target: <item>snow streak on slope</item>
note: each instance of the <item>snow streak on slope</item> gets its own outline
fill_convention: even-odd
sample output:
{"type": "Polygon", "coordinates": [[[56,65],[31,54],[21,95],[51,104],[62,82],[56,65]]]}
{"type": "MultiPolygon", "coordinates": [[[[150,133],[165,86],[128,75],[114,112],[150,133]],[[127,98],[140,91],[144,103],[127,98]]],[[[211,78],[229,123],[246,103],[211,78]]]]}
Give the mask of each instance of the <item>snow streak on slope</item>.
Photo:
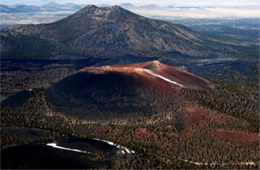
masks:
{"type": "Polygon", "coordinates": [[[125,153],[125,152],[129,154],[133,154],[136,152],[132,150],[129,150],[129,149],[125,147],[114,143],[110,141],[104,140],[93,138],[94,140],[101,141],[113,146],[118,147],[116,148],[123,150],[120,152],[125,153]]]}
{"type": "Polygon", "coordinates": [[[166,81],[176,85],[180,87],[185,87],[183,85],[171,80],[164,77],[160,75],[158,75],[147,69],[144,69],[144,71],[154,76],[162,79],[166,81]]]}
{"type": "MultiPolygon", "coordinates": [[[[132,150],[129,150],[129,149],[125,147],[114,143],[110,141],[98,139],[96,138],[92,138],[97,141],[101,141],[117,148],[121,150],[121,153],[126,154],[124,153],[133,154],[136,153],[132,150]]],[[[59,146],[55,143],[49,143],[45,145],[59,149],[66,150],[70,151],[83,153],[88,154],[92,153],[90,152],[89,152],[81,150],[68,148],[60,146],[59,146]]]]}
{"type": "Polygon", "coordinates": [[[68,148],[59,146],[55,143],[49,143],[45,145],[59,149],[71,151],[76,152],[84,153],[89,154],[90,152],[85,151],[81,150],[68,148]]]}

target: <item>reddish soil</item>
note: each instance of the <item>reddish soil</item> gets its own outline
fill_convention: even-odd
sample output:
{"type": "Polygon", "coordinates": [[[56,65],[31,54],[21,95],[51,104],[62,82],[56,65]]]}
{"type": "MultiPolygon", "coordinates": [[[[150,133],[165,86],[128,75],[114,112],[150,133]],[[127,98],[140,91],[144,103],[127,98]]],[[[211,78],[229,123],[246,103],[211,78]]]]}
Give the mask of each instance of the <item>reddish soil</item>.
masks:
{"type": "Polygon", "coordinates": [[[189,127],[185,129],[185,137],[188,138],[192,137],[195,132],[195,129],[191,127],[189,127]]]}
{"type": "Polygon", "coordinates": [[[195,105],[187,105],[186,108],[186,112],[183,117],[184,118],[186,127],[190,127],[194,125],[204,125],[213,122],[217,123],[218,122],[222,122],[224,119],[216,112],[205,108],[199,107],[195,105]]]}
{"type": "Polygon", "coordinates": [[[145,87],[149,87],[153,89],[156,89],[157,92],[159,92],[163,93],[168,96],[171,96],[179,94],[180,90],[179,91],[179,87],[174,86],[171,84],[157,77],[152,77],[154,76],[147,74],[149,73],[144,73],[146,74],[142,76],[140,80],[143,84],[144,82],[145,87]]]}
{"type": "Polygon", "coordinates": [[[202,147],[200,146],[196,148],[200,153],[208,151],[207,150],[207,148],[206,147],[202,147]]]}
{"type": "Polygon", "coordinates": [[[115,131],[114,129],[112,133],[113,135],[114,136],[118,136],[122,134],[122,131],[119,129],[115,129],[115,131]]]}
{"type": "Polygon", "coordinates": [[[146,88],[150,88],[156,94],[168,96],[174,96],[178,95],[180,91],[180,87],[176,86],[175,85],[164,80],[160,78],[154,76],[144,71],[145,70],[141,67],[134,67],[131,65],[121,65],[119,66],[110,66],[92,67],[88,67],[83,70],[93,72],[97,73],[110,72],[117,72],[130,76],[134,77],[136,81],[140,83],[140,85],[146,88]]]}
{"type": "Polygon", "coordinates": [[[100,133],[102,133],[107,132],[108,128],[107,127],[99,126],[101,127],[97,127],[95,130],[95,132],[100,133]]]}
{"type": "Polygon", "coordinates": [[[221,147],[229,149],[234,147],[235,146],[230,143],[231,142],[218,141],[217,140],[217,145],[221,147]]]}
{"type": "Polygon", "coordinates": [[[183,85],[186,87],[204,90],[208,90],[211,89],[211,88],[208,81],[204,79],[186,71],[182,69],[171,66],[169,66],[165,64],[163,64],[157,61],[151,61],[153,62],[149,62],[134,64],[124,65],[120,65],[120,67],[129,67],[140,68],[144,68],[148,69],[152,71],[156,74],[160,75],[171,80],[183,85]]]}
{"type": "Polygon", "coordinates": [[[248,142],[254,142],[259,140],[259,135],[255,134],[249,134],[245,132],[238,131],[224,130],[218,129],[220,130],[216,130],[215,133],[216,137],[222,139],[229,139],[233,140],[247,143],[248,142]]]}
{"type": "Polygon", "coordinates": [[[157,141],[158,137],[155,133],[151,132],[150,132],[145,128],[139,128],[138,130],[137,128],[135,134],[137,139],[143,141],[148,139],[152,141],[151,142],[147,141],[149,142],[147,144],[151,143],[155,143],[153,141],[157,141]]]}
{"type": "Polygon", "coordinates": [[[165,143],[158,146],[163,150],[168,150],[166,149],[170,146],[169,145],[165,143]]]}
{"type": "Polygon", "coordinates": [[[171,85],[169,86],[174,86],[176,89],[176,85],[173,84],[154,76],[146,72],[145,71],[145,70],[149,70],[156,74],[178,83],[182,85],[187,88],[191,88],[203,90],[209,90],[212,88],[209,82],[206,80],[200,77],[181,69],[161,63],[157,61],[150,61],[152,62],[148,62],[133,64],[127,64],[112,66],[90,67],[85,68],[84,70],[95,72],[100,72],[111,71],[129,73],[133,74],[134,73],[138,73],[138,74],[148,78],[149,79],[153,79],[162,84],[162,82],[169,84],[171,85]]]}
{"type": "MultiPolygon", "coordinates": [[[[245,129],[248,125],[248,123],[245,123],[245,121],[226,115],[207,109],[194,105],[188,104],[190,105],[186,105],[186,111],[182,116],[185,126],[185,138],[189,138],[196,135],[201,129],[200,127],[207,125],[216,125],[216,127],[227,126],[233,121],[239,123],[240,121],[241,125],[241,126],[245,125],[245,129]]],[[[258,142],[260,138],[259,139],[260,136],[257,134],[248,133],[240,131],[230,130],[220,129],[216,130],[212,129],[209,133],[212,133],[212,135],[215,139],[216,144],[220,147],[231,149],[236,145],[243,146],[249,146],[255,142],[258,142]]]]}
{"type": "Polygon", "coordinates": [[[169,66],[164,64],[161,64],[160,68],[155,72],[169,79],[177,82],[185,86],[185,87],[197,89],[204,90],[210,90],[211,88],[208,81],[204,79],[186,71],[178,68],[169,66]]]}
{"type": "Polygon", "coordinates": [[[211,113],[208,109],[201,108],[197,106],[193,105],[187,105],[186,107],[186,111],[187,112],[183,113],[182,118],[184,122],[185,126],[185,136],[188,137],[192,137],[196,130],[195,130],[198,126],[202,126],[209,123],[210,122],[206,121],[206,116],[207,118],[212,117],[216,115],[212,114],[211,113]]]}
{"type": "Polygon", "coordinates": [[[220,123],[228,123],[228,120],[232,119],[236,119],[234,117],[219,113],[213,110],[212,110],[194,105],[189,104],[184,108],[186,108],[186,112],[184,115],[186,126],[189,127],[193,125],[203,125],[211,123],[217,124],[220,123]]]}

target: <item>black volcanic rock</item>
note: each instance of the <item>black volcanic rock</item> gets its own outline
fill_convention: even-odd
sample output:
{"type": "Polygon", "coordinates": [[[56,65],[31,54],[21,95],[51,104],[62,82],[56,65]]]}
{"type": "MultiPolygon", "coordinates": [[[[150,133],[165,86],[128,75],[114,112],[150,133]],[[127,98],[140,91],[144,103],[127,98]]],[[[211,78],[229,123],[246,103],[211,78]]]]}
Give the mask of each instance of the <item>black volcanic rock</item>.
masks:
{"type": "Polygon", "coordinates": [[[222,55],[216,50],[206,45],[206,39],[202,36],[183,26],[169,23],[164,21],[154,20],[143,17],[133,13],[118,6],[106,7],[100,8],[93,5],[89,5],[72,15],[56,22],[48,24],[30,25],[25,25],[10,27],[0,32],[1,43],[0,50],[2,58],[49,58],[56,55],[63,54],[70,54],[88,57],[108,57],[108,58],[121,56],[129,54],[139,56],[174,56],[178,55],[189,56],[200,56],[205,57],[222,55]]]}

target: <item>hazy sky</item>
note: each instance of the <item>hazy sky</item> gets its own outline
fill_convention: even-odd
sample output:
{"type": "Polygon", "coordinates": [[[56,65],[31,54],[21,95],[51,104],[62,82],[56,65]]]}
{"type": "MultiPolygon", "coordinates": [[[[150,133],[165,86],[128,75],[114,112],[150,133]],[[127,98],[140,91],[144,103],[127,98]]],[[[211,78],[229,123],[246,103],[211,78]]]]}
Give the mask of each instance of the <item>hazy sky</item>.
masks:
{"type": "Polygon", "coordinates": [[[1,5],[2,4],[30,4],[39,5],[52,2],[61,3],[69,3],[90,4],[105,4],[118,5],[122,3],[131,3],[135,5],[146,5],[153,4],[163,6],[167,5],[184,6],[210,6],[214,7],[216,6],[221,7],[219,6],[226,7],[230,7],[234,6],[239,7],[259,7],[260,9],[260,0],[0,0],[1,5]]]}

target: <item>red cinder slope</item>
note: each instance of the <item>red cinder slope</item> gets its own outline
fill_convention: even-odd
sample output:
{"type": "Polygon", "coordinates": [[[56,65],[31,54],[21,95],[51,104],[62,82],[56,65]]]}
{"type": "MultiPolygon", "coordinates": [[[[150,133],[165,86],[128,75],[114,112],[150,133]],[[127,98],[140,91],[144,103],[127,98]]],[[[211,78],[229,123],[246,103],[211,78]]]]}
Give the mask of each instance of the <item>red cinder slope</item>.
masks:
{"type": "Polygon", "coordinates": [[[128,64],[112,66],[94,67],[87,68],[88,71],[90,69],[106,71],[129,72],[135,72],[141,73],[146,76],[152,78],[156,79],[159,83],[162,81],[166,82],[176,87],[183,88],[189,88],[203,90],[209,90],[213,88],[213,87],[210,83],[210,82],[200,77],[186,71],[182,69],[171,66],[161,63],[158,61],[150,61],[152,62],[148,62],[133,64],[128,64]]]}

